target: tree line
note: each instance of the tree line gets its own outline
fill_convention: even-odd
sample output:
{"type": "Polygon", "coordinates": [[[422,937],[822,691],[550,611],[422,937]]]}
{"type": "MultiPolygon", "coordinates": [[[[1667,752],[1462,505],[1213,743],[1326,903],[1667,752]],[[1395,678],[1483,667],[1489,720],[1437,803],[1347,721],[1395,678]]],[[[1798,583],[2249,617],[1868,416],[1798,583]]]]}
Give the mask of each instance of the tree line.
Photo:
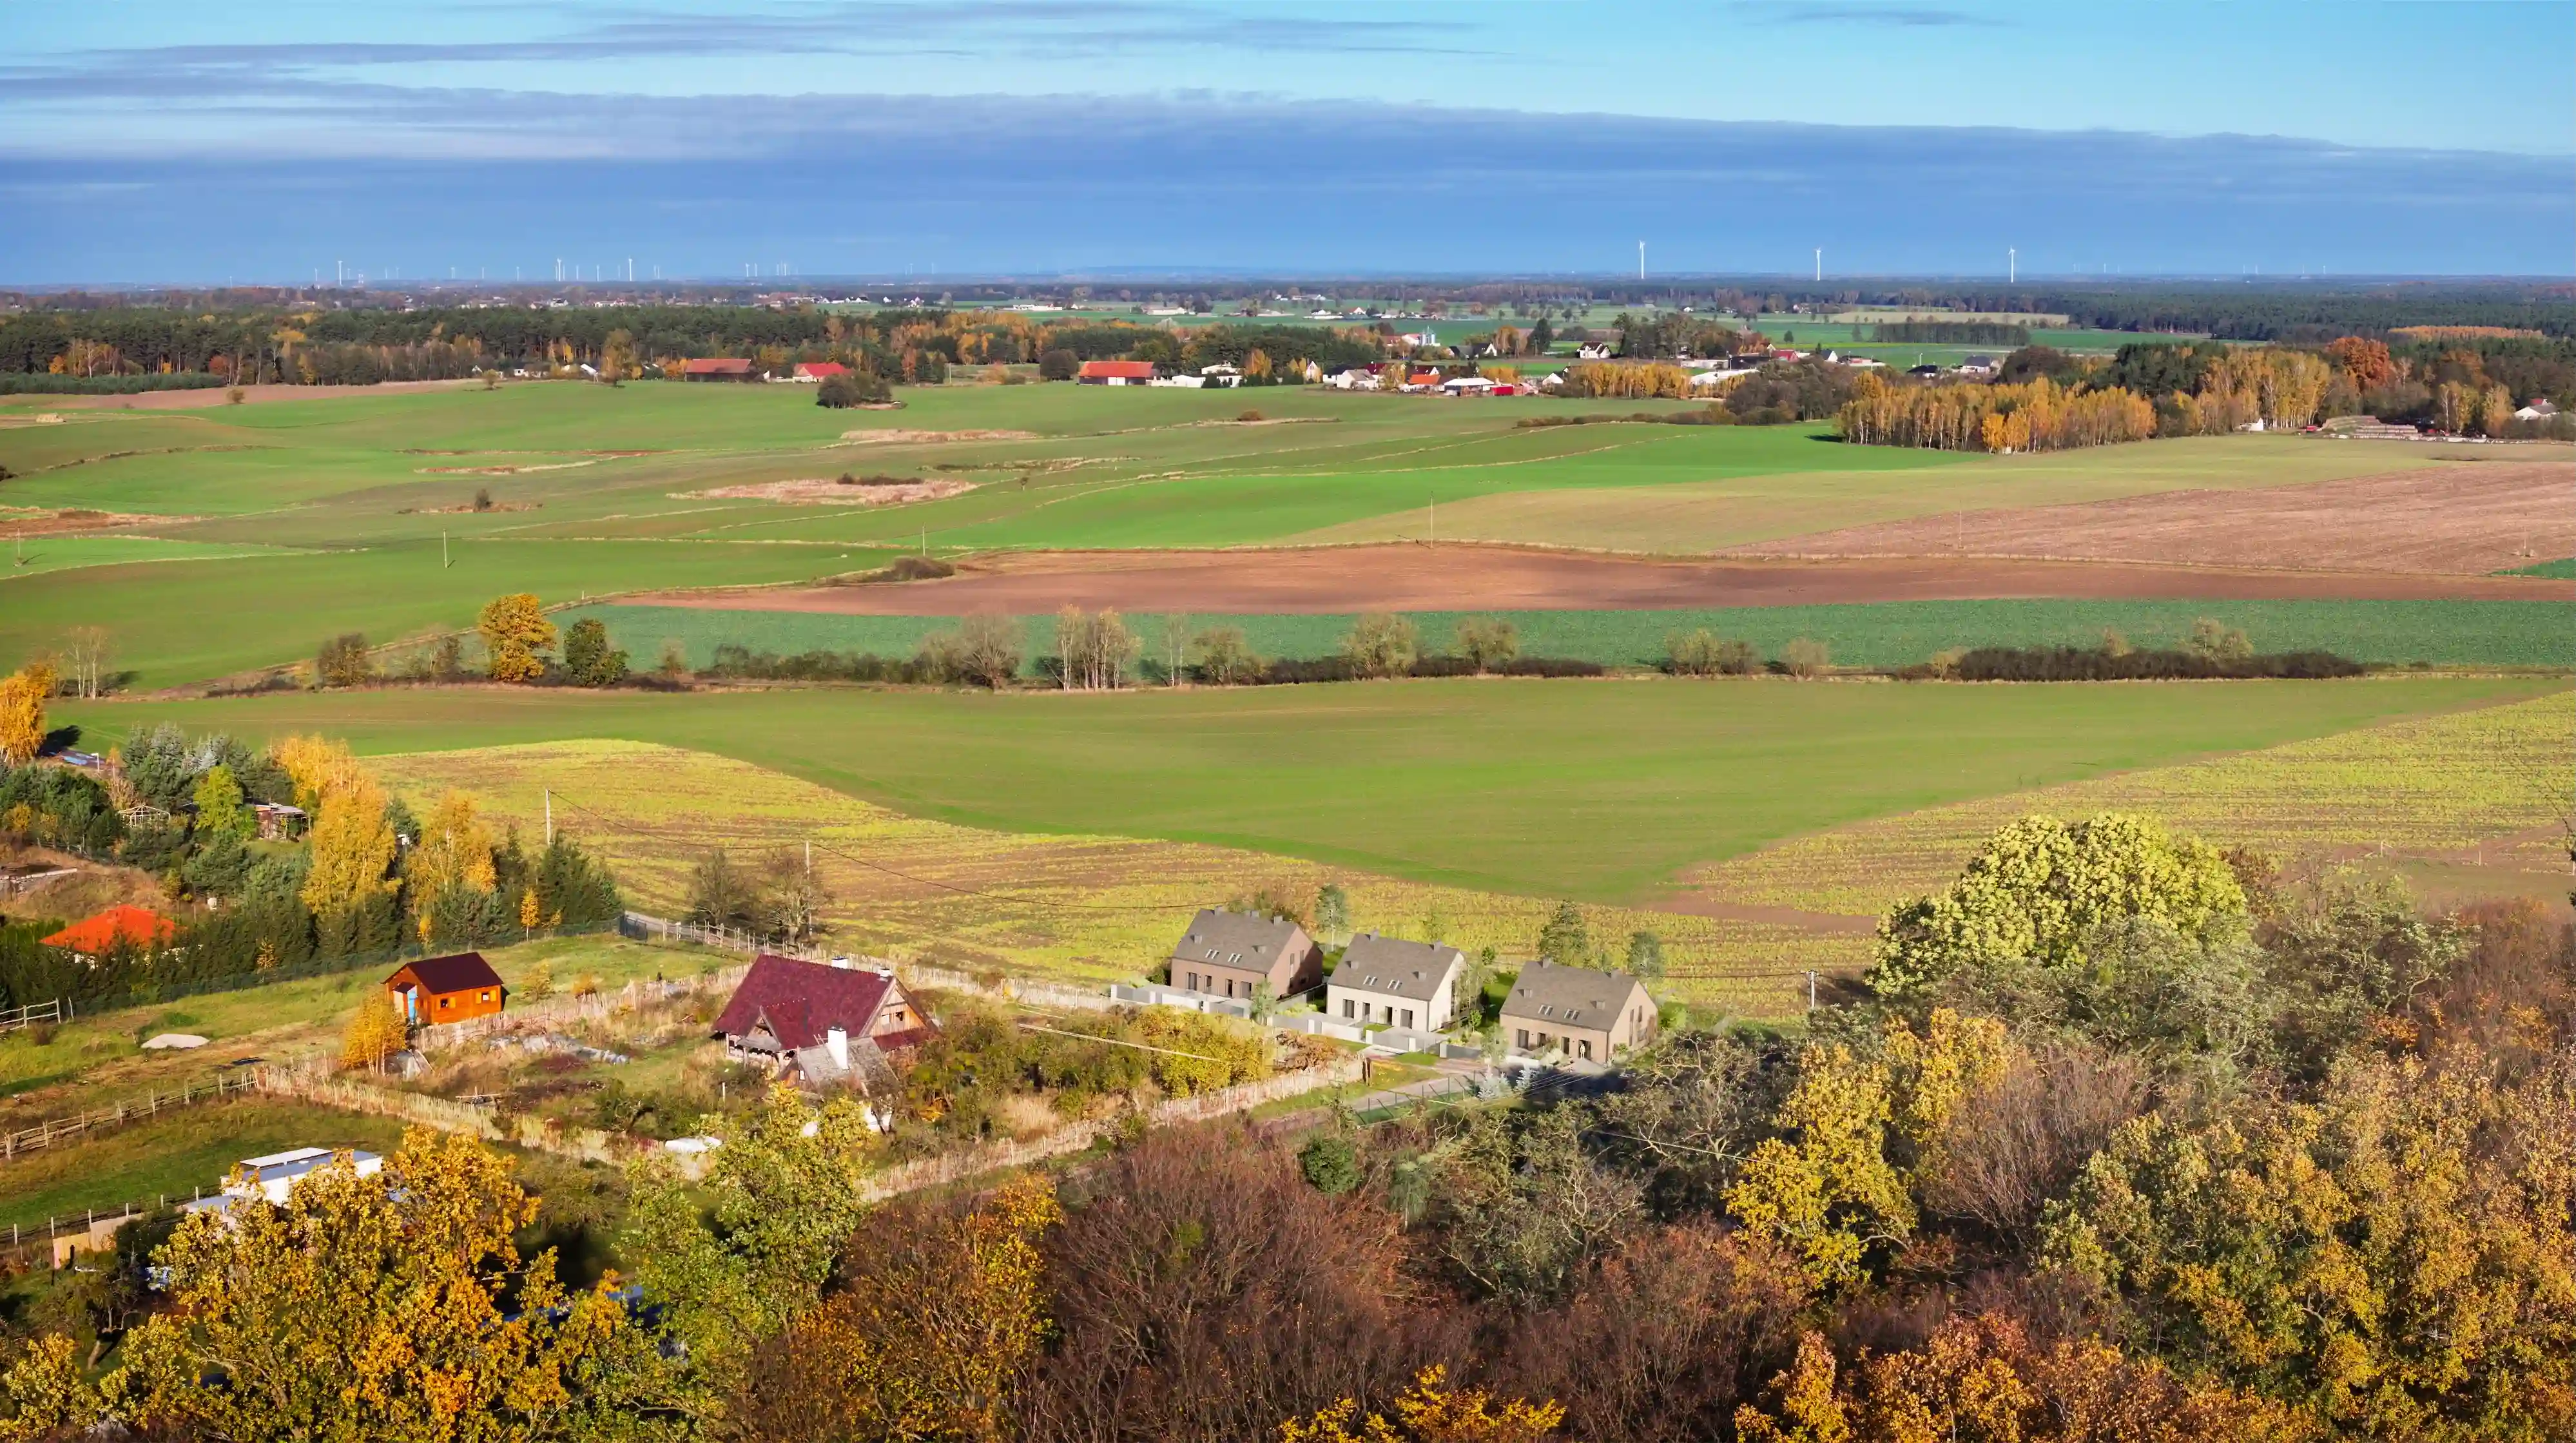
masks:
{"type": "Polygon", "coordinates": [[[0,840],[62,850],[153,876],[181,926],[167,944],[122,943],[87,963],[37,942],[61,921],[0,934],[0,1006],[60,999],[109,1003],[284,971],[283,975],[416,949],[456,949],[611,923],[622,906],[613,876],[564,832],[532,851],[513,829],[488,822],[471,794],[445,792],[424,816],[382,788],[339,743],[293,736],[258,750],[224,733],[192,736],[165,722],[106,752],[96,772],[24,761],[0,769],[0,840]],[[256,806],[262,802],[301,808],[309,825],[265,840],[256,806]]]}

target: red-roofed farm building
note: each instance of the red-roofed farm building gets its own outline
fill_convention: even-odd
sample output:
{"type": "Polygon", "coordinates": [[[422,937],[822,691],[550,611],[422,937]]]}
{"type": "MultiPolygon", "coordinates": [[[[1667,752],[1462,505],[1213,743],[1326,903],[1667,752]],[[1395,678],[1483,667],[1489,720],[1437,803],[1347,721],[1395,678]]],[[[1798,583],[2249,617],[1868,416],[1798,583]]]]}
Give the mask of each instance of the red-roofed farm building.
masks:
{"type": "Polygon", "coordinates": [[[815,1083],[844,1080],[865,1071],[885,1053],[916,1046],[936,1030],[906,996],[891,973],[839,964],[813,963],[765,953],[757,956],[713,1028],[733,1060],[766,1064],[780,1073],[815,1083]]]}
{"type": "Polygon", "coordinates": [[[1156,371],[1153,362],[1122,360],[1092,360],[1081,363],[1076,379],[1081,384],[1118,385],[1146,385],[1155,379],[1156,371]]]}

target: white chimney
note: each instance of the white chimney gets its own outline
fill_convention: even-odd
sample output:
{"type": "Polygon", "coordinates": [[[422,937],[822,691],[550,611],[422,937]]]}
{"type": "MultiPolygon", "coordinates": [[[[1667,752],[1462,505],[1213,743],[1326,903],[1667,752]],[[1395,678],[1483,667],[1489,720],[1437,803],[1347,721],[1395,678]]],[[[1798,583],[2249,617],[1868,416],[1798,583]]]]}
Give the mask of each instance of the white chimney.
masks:
{"type": "Polygon", "coordinates": [[[848,1034],[844,1028],[835,1025],[827,1030],[826,1039],[827,1050],[839,1070],[846,1072],[850,1067],[848,1034]]]}
{"type": "Polygon", "coordinates": [[[853,966],[853,960],[846,955],[830,957],[828,965],[838,970],[851,970],[853,966]]]}

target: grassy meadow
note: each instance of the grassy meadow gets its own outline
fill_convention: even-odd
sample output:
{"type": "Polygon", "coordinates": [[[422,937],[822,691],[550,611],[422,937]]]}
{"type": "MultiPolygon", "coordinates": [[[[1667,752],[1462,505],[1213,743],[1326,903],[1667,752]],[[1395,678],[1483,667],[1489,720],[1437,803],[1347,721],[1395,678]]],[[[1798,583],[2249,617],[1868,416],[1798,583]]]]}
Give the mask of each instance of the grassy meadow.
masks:
{"type": "MultiPolygon", "coordinates": [[[[1524,656],[1571,657],[1613,666],[1657,666],[1669,632],[1699,628],[1749,641],[1769,657],[1799,636],[1824,641],[1840,666],[1891,667],[1913,664],[1949,647],[2095,645],[2110,628],[2142,647],[2178,645],[2204,617],[2243,629],[2265,651],[2325,649],[2366,663],[2576,668],[2576,627],[2564,602],[2453,600],[2152,600],[2008,599],[1674,610],[1441,612],[1412,613],[1425,653],[1453,650],[1456,625],[1467,616],[1500,616],[1515,624],[1524,656]]],[[[696,667],[708,665],[717,647],[730,642],[787,656],[813,649],[911,656],[929,631],[954,624],[954,619],[608,604],[577,608],[571,616],[598,616],[639,665],[651,665],[676,641],[696,667]]],[[[1356,618],[1351,614],[1189,614],[1181,618],[1191,631],[1231,625],[1264,657],[1321,657],[1333,654],[1356,618]]],[[[1142,611],[1124,617],[1151,659],[1164,655],[1166,615],[1142,611]]],[[[1024,621],[1029,675],[1054,646],[1055,618],[1039,614],[1024,621]]]]}
{"type": "Polygon", "coordinates": [[[1618,902],[1656,895],[1687,869],[1806,832],[2002,792],[2313,737],[2413,715],[2529,698],[2558,688],[2540,679],[2399,677],[2338,682],[1971,686],[1754,679],[1555,682],[1499,679],[1085,694],[788,688],[674,695],[485,687],[302,694],[216,701],[61,705],[91,746],[163,719],[255,738],[321,730],[371,754],[591,738],[653,742],[747,760],[915,816],[998,830],[1138,836],[1248,848],[1452,886],[1618,902]]]}
{"type": "Polygon", "coordinates": [[[1053,385],[911,387],[895,412],[827,412],[804,387],[651,384],[615,388],[568,383],[291,400],[183,411],[0,404],[0,507],[93,509],[152,518],[109,535],[26,538],[26,563],[0,574],[0,659],[58,643],[68,627],[102,625],[138,686],[171,686],[307,657],[328,636],[357,629],[378,643],[465,625],[489,595],[529,589],[553,605],[647,589],[808,580],[878,566],[892,549],[1206,546],[1425,535],[1436,503],[1440,535],[1658,552],[1689,551],[1895,517],[2206,486],[2270,486],[2428,463],[2426,458],[2256,436],[2156,442],[2073,457],[1996,458],[1843,446],[1817,427],[1516,426],[1532,416],[1687,409],[1680,403],[1440,400],[1283,388],[1224,393],[1053,385]],[[707,496],[710,489],[850,473],[963,479],[975,489],[943,500],[879,508],[707,496]]]}

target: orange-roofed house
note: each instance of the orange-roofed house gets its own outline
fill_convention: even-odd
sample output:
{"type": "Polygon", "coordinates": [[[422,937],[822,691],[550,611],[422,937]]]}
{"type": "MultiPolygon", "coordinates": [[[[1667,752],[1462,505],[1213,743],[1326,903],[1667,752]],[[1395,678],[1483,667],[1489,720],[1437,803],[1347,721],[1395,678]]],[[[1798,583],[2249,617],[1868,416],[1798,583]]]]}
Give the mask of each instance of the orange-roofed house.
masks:
{"type": "Polygon", "coordinates": [[[43,945],[64,949],[86,966],[122,946],[146,954],[165,950],[175,939],[178,927],[171,919],[132,904],[121,904],[70,925],[42,939],[43,945]]]}
{"type": "Polygon", "coordinates": [[[1076,383],[1119,386],[1148,384],[1156,378],[1156,368],[1152,362],[1129,360],[1093,360],[1083,362],[1078,369],[1076,383]]]}

